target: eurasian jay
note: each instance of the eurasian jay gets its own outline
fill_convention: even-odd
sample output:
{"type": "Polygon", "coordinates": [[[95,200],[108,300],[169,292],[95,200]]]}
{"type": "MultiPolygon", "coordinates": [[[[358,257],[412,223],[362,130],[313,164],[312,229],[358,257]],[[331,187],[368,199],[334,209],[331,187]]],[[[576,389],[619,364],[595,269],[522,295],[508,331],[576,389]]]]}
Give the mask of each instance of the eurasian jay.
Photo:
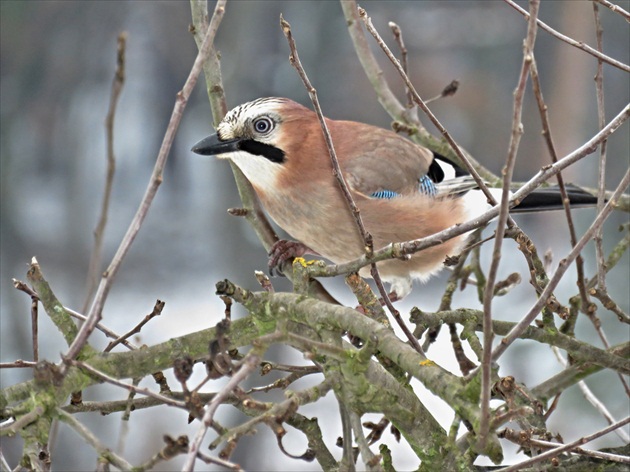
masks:
{"type": "MultiPolygon", "coordinates": [[[[270,217],[299,243],[278,242],[270,252],[270,269],[290,257],[309,253],[322,256],[334,263],[348,262],[364,254],[364,244],[352,215],[332,171],[332,166],[322,130],[316,113],[287,98],[262,98],[238,106],[227,113],[214,134],[197,143],[191,150],[198,154],[231,159],[250,181],[270,217]]],[[[475,183],[467,173],[447,159],[391,131],[358,122],[326,119],[341,169],[368,232],[373,236],[374,248],[379,249],[391,243],[419,239],[472,219],[490,208],[480,190],[471,190],[475,183]]],[[[392,259],[377,263],[382,280],[388,281],[399,300],[410,292],[413,279],[425,280],[441,269],[446,256],[459,254],[466,244],[465,234],[413,254],[409,260],[392,259]]],[[[557,189],[525,200],[511,211],[530,211],[563,207],[557,189]]],[[[575,187],[570,192],[571,204],[583,205],[597,202],[593,196],[575,187]]],[[[369,277],[369,268],[364,268],[359,274],[369,277]]]]}

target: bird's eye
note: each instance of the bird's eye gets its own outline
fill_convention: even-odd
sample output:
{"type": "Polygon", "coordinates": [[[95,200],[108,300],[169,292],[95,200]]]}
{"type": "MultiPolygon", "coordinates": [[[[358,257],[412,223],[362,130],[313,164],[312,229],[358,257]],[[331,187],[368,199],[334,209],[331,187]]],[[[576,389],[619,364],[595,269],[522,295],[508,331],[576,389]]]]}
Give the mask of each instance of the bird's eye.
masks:
{"type": "Polygon", "coordinates": [[[263,134],[269,133],[274,127],[274,122],[270,118],[266,117],[257,118],[253,123],[254,130],[258,133],[263,134]]]}

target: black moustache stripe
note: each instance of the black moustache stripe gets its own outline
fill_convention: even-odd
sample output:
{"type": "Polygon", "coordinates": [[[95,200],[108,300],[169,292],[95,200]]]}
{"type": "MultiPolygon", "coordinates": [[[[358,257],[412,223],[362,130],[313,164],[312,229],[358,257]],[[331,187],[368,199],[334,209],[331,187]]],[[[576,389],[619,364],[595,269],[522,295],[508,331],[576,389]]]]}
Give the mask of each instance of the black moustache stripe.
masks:
{"type": "Polygon", "coordinates": [[[256,155],[259,155],[264,157],[272,162],[280,164],[285,161],[285,153],[280,149],[274,146],[254,140],[244,140],[239,143],[239,149],[246,152],[256,155]]]}

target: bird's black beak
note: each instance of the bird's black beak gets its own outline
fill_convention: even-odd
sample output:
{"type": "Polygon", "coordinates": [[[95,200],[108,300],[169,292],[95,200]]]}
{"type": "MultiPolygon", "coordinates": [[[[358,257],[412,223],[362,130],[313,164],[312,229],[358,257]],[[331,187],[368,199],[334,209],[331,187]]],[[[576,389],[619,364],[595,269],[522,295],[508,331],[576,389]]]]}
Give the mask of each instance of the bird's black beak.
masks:
{"type": "Polygon", "coordinates": [[[239,150],[238,145],[240,141],[239,139],[221,141],[216,133],[203,139],[194,145],[191,150],[195,153],[201,155],[216,155],[233,152],[239,150]]]}

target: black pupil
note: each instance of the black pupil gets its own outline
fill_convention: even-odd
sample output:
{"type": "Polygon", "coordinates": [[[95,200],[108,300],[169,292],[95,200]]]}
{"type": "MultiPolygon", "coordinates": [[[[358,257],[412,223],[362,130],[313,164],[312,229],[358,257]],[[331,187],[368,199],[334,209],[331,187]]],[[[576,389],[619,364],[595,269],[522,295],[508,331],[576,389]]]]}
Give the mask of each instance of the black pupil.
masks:
{"type": "Polygon", "coordinates": [[[266,119],[260,119],[262,120],[258,120],[255,124],[255,127],[258,132],[265,132],[269,130],[270,126],[269,121],[266,119]]]}

